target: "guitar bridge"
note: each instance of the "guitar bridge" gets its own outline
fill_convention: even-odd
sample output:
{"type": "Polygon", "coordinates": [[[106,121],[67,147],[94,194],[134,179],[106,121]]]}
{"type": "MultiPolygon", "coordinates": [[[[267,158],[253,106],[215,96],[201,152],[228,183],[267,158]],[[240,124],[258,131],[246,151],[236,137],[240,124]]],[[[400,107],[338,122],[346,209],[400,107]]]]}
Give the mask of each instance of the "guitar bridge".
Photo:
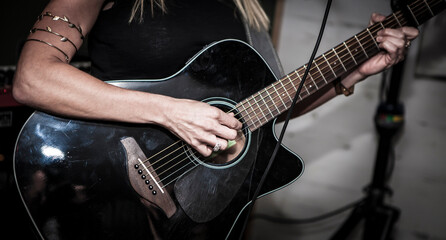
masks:
{"type": "Polygon", "coordinates": [[[131,137],[127,137],[127,138],[120,140],[126,150],[127,156],[128,176],[131,184],[134,189],[140,196],[146,206],[151,205],[144,201],[150,202],[163,210],[169,219],[176,211],[176,206],[169,194],[164,187],[161,181],[153,168],[147,160],[147,158],[138,145],[135,139],[131,137]]]}

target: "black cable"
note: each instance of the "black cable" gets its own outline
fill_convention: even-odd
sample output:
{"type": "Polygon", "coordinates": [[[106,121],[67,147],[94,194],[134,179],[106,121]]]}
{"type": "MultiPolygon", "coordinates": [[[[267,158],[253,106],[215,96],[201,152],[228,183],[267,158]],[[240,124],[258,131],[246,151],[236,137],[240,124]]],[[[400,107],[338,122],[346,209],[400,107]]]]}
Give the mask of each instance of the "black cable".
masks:
{"type": "Polygon", "coordinates": [[[328,0],[327,3],[322,23],[320,29],[318,37],[307,67],[305,72],[299,85],[290,108],[288,112],[285,120],[277,143],[272,155],[259,183],[253,196],[250,204],[247,209],[247,212],[242,229],[241,230],[240,239],[242,239],[246,228],[249,221],[249,217],[256,200],[257,200],[259,194],[262,186],[274,161],[284,136],[284,134],[293,111],[292,111],[299,97],[302,88],[312,64],[322,38],[328,16],[332,0],[328,0]]]}
{"type": "Polygon", "coordinates": [[[255,218],[260,219],[280,224],[307,224],[323,220],[334,216],[364,203],[365,199],[361,199],[346,205],[342,207],[327,213],[314,217],[303,219],[297,219],[289,218],[277,217],[265,214],[256,214],[252,217],[255,218]]]}

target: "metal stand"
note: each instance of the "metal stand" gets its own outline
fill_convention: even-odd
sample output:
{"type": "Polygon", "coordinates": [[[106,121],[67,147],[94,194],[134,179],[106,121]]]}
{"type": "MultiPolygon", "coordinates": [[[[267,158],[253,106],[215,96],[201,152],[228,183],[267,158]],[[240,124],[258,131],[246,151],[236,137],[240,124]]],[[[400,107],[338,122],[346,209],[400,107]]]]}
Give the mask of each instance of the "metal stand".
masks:
{"type": "MultiPolygon", "coordinates": [[[[401,211],[395,207],[389,205],[384,202],[386,195],[393,193],[387,184],[392,171],[394,162],[393,155],[393,143],[394,137],[399,131],[403,125],[404,121],[404,108],[403,104],[398,102],[399,92],[404,66],[404,61],[393,67],[391,79],[386,94],[378,106],[375,118],[375,124],[379,137],[379,141],[376,159],[371,183],[365,189],[366,195],[361,203],[355,207],[348,218],[332,237],[331,240],[347,239],[360,221],[364,219],[363,240],[370,240],[391,239],[391,234],[394,223],[398,220],[401,211]]],[[[387,81],[384,77],[383,84],[387,81]]]]}

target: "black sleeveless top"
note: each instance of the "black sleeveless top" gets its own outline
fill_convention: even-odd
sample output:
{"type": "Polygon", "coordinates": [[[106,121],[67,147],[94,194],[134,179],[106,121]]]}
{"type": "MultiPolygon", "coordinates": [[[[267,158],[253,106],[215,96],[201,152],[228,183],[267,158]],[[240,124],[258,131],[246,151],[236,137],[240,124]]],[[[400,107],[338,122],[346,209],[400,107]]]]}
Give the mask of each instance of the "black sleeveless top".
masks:
{"type": "Polygon", "coordinates": [[[167,77],[175,73],[183,67],[187,61],[206,45],[215,41],[231,38],[245,41],[246,37],[245,31],[242,21],[237,15],[235,7],[231,1],[207,0],[167,0],[167,13],[163,14],[160,9],[154,7],[154,16],[152,14],[147,0],[143,23],[139,23],[138,19],[131,23],[128,22],[133,4],[133,0],[117,0],[111,9],[102,11],[89,35],[88,42],[89,51],[92,64],[90,73],[102,80],[125,79],[158,79],[167,77]]]}

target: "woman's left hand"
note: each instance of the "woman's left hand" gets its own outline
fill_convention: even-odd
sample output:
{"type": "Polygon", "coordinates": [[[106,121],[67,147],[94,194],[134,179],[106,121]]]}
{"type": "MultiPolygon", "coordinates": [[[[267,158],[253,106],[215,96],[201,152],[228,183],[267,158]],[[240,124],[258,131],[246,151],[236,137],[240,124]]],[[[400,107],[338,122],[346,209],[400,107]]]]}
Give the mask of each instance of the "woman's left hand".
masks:
{"type": "MultiPolygon", "coordinates": [[[[376,40],[380,48],[384,50],[380,52],[359,66],[357,70],[360,75],[364,78],[368,76],[376,74],[390,67],[403,60],[412,40],[416,38],[419,34],[419,30],[413,27],[400,27],[402,28],[392,29],[388,28],[378,31],[376,40]]],[[[384,15],[373,13],[370,19],[370,25],[371,25],[377,22],[382,21],[386,18],[384,15]]]]}

